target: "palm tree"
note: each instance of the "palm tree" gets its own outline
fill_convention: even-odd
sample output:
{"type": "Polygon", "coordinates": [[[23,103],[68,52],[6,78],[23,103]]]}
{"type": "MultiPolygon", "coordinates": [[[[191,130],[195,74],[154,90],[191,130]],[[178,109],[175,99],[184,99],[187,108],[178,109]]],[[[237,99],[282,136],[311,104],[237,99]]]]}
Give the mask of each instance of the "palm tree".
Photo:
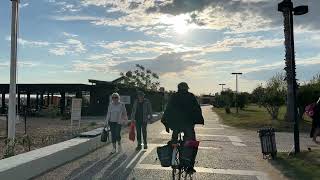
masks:
{"type": "MultiPolygon", "coordinates": [[[[286,78],[288,91],[287,96],[287,115],[286,119],[289,121],[293,121],[294,119],[295,108],[294,101],[296,94],[295,92],[297,88],[295,66],[295,58],[293,32],[292,24],[290,23],[293,23],[292,17],[293,18],[292,10],[288,7],[283,9],[284,23],[285,46],[285,60],[286,68],[285,66],[286,74],[286,78]]],[[[284,2],[292,3],[291,0],[284,0],[284,2]]]]}

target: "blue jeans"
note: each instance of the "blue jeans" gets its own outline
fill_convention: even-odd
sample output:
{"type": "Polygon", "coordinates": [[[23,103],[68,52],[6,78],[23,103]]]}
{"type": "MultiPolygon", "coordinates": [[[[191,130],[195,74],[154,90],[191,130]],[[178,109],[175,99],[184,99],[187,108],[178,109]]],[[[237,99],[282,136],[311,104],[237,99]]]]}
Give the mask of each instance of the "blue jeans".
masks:
{"type": "Polygon", "coordinates": [[[110,130],[111,131],[112,143],[120,142],[121,140],[121,125],[115,122],[109,122],[110,130]]]}

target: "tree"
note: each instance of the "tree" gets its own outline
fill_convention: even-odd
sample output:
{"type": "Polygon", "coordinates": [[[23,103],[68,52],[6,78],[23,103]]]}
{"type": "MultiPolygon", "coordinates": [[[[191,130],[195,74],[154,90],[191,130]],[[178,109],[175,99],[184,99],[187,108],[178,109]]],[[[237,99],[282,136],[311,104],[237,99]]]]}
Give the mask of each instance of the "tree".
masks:
{"type": "Polygon", "coordinates": [[[320,96],[320,74],[316,75],[305,85],[299,87],[297,97],[297,101],[299,112],[299,119],[301,119],[303,118],[303,114],[306,106],[317,101],[320,96]]]}
{"type": "Polygon", "coordinates": [[[248,101],[250,94],[246,92],[241,92],[243,93],[239,93],[238,96],[238,105],[242,111],[244,108],[248,103],[248,101]]]}
{"type": "Polygon", "coordinates": [[[231,113],[230,108],[233,104],[234,106],[234,101],[233,97],[234,95],[234,91],[233,93],[230,89],[226,89],[228,90],[222,91],[220,95],[216,94],[215,97],[213,104],[215,107],[224,108],[225,108],[226,113],[231,113]]]}
{"type": "Polygon", "coordinates": [[[250,99],[251,103],[255,103],[259,105],[260,106],[262,106],[264,91],[266,90],[261,86],[257,86],[259,87],[255,88],[251,94],[250,99]]]}
{"type": "Polygon", "coordinates": [[[158,74],[153,72],[149,69],[147,69],[143,66],[138,64],[136,64],[136,69],[132,71],[128,71],[125,73],[121,72],[120,74],[123,78],[124,76],[124,84],[129,87],[136,87],[140,88],[144,90],[151,90],[155,91],[158,90],[160,85],[159,78],[158,74]]]}
{"type": "Polygon", "coordinates": [[[279,110],[281,106],[285,104],[286,96],[286,84],[284,81],[284,75],[282,74],[277,74],[269,80],[263,94],[262,99],[262,105],[266,108],[268,112],[271,116],[273,120],[279,119],[278,118],[279,110]]]}

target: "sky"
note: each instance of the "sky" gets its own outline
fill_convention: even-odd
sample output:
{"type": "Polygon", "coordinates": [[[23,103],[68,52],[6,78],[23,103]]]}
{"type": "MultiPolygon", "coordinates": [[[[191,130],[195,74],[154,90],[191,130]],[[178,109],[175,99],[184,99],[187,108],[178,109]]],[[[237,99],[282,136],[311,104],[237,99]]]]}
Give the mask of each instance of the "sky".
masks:
{"type": "MultiPolygon", "coordinates": [[[[221,90],[219,83],[226,83],[227,88],[235,89],[235,77],[230,74],[234,72],[243,72],[239,79],[239,90],[249,92],[278,72],[284,72],[284,51],[283,18],[281,13],[277,11],[277,5],[281,0],[20,0],[19,16],[18,75],[18,83],[88,83],[88,79],[93,79],[110,81],[119,77],[120,72],[124,72],[134,68],[135,64],[141,64],[159,74],[161,85],[168,90],[175,90],[178,83],[184,81],[188,83],[191,91],[197,94],[217,92],[221,90]]],[[[306,15],[294,17],[296,58],[297,64],[297,73],[299,82],[304,82],[310,79],[320,71],[320,0],[294,0],[294,5],[308,5],[310,12],[306,15]]],[[[9,83],[11,0],[0,0],[0,83],[9,83]]]]}

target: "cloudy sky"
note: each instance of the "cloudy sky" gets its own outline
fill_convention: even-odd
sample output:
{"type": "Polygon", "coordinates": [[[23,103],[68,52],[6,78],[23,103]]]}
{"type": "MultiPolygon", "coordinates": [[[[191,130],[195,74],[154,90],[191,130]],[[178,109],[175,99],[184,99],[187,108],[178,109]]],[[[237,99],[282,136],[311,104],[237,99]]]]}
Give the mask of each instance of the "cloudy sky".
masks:
{"type": "MultiPolygon", "coordinates": [[[[21,0],[20,11],[19,51],[18,58],[19,63],[18,76],[18,83],[87,83],[88,79],[111,80],[119,77],[119,73],[133,68],[135,64],[139,63],[160,74],[161,82],[166,89],[175,89],[177,82],[184,81],[189,83],[192,91],[197,94],[215,92],[220,90],[219,83],[226,83],[227,87],[234,88],[235,82],[231,72],[244,72],[240,79],[240,91],[249,91],[272,76],[275,72],[282,72],[284,67],[283,26],[282,14],[276,11],[279,0],[21,0]]],[[[320,71],[320,0],[294,0],[295,5],[306,4],[310,6],[310,11],[307,15],[295,17],[296,56],[298,67],[298,77],[301,82],[307,80],[320,71]]],[[[9,83],[9,78],[11,0],[0,0],[0,83],[9,83]]]]}

